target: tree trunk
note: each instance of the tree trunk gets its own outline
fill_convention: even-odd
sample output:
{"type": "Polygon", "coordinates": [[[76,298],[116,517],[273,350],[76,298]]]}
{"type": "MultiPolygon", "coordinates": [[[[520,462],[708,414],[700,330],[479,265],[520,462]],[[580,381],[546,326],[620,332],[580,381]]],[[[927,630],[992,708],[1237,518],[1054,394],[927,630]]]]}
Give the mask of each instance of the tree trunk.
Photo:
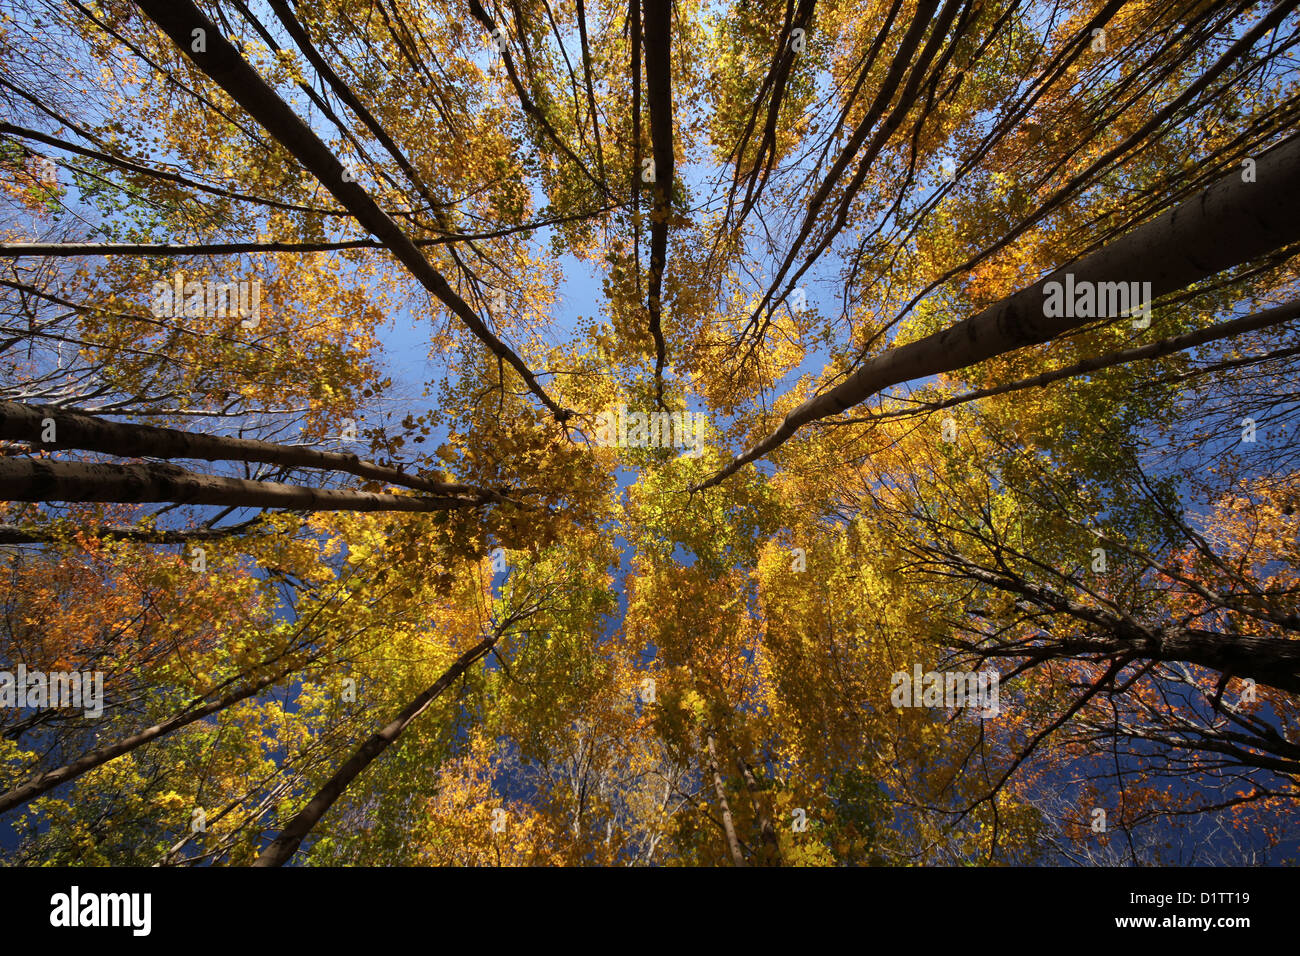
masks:
{"type": "Polygon", "coordinates": [[[734,864],[740,868],[747,865],[739,843],[724,785],[720,772],[717,757],[714,733],[710,729],[706,734],[706,741],[709,758],[709,769],[722,816],[722,824],[729,852],[734,864]]]}
{"type": "MultiPolygon", "coordinates": [[[[1068,366],[1034,376],[957,395],[950,398],[921,406],[919,412],[926,413],[941,410],[983,398],[1046,385],[1063,379],[1089,374],[1098,370],[1132,362],[1149,360],[1248,332],[1284,324],[1300,317],[1300,300],[1188,333],[1167,337],[1143,346],[1109,352],[1068,366]]],[[[864,422],[879,418],[917,414],[917,410],[909,409],[904,411],[854,419],[840,419],[833,423],[864,422]]],[[[1257,355],[1241,359],[1240,363],[1264,360],[1267,356],[1257,355]]]]}
{"type": "Polygon", "coordinates": [[[1250,678],[1263,685],[1300,695],[1300,640],[1235,634],[1226,634],[1185,627],[1171,627],[1159,631],[1143,645],[1147,648],[1145,655],[1158,660],[1190,663],[1240,678],[1250,678]]]}
{"type": "Polygon", "coordinates": [[[1243,182],[1239,171],[1228,174],[1200,194],[1093,253],[949,328],[905,345],[893,347],[865,363],[843,383],[807,400],[788,413],[777,429],[691,491],[705,490],[784,443],[803,425],[841,412],[894,385],[970,366],[991,357],[1049,340],[1097,319],[1044,316],[1044,285],[1072,273],[1075,282],[1149,282],[1152,299],[1174,292],[1231,267],[1263,256],[1300,239],[1300,137],[1294,137],[1257,158],[1255,182],[1243,182]]]}
{"type": "Polygon", "coordinates": [[[256,867],[281,866],[291,858],[303,840],[356,777],[400,736],[410,723],[422,713],[450,684],[476,661],[487,654],[495,644],[499,635],[494,633],[460,656],[437,681],[408,704],[391,723],[365,741],[318,791],[307,805],[295,815],[252,865],[256,867]]]}
{"type": "Polygon", "coordinates": [[[344,179],[347,170],[327,146],[226,39],[222,30],[189,0],[136,0],[136,5],[171,38],[178,48],[274,137],[296,159],[369,231],[376,236],[425,288],[448,307],[493,354],[514,367],[528,387],[562,423],[573,414],[552,401],[520,357],[502,342],[430,263],[396,222],[384,212],[357,182],[344,179]],[[193,52],[191,45],[194,30],[204,30],[207,52],[193,52]]]}
{"type": "Polygon", "coordinates": [[[766,798],[760,791],[751,769],[741,753],[737,750],[736,759],[752,808],[759,823],[761,837],[765,850],[765,863],[771,865],[781,865],[783,861],[777,836],[766,798]]]}
{"type": "Polygon", "coordinates": [[[138,424],[116,422],[85,413],[56,407],[0,401],[0,439],[25,441],[43,450],[72,449],[95,451],[119,457],[175,458],[213,461],[232,460],[270,464],[286,467],[307,467],[345,472],[363,478],[434,493],[451,494],[476,491],[468,486],[427,479],[360,459],[357,455],[248,439],[225,437],[138,424]],[[43,442],[47,420],[53,422],[54,441],[43,442]]]}
{"type": "Polygon", "coordinates": [[[661,327],[662,307],[661,299],[663,275],[666,265],[667,241],[674,175],[673,113],[671,83],[671,0],[644,0],[644,38],[646,83],[655,177],[653,192],[654,202],[651,220],[649,290],[648,294],[649,328],[655,345],[656,361],[655,369],[657,396],[662,403],[662,373],[666,360],[666,346],[661,327]]]}
{"type": "Polygon", "coordinates": [[[628,24],[629,36],[631,80],[631,110],[633,166],[631,174],[631,187],[629,199],[631,205],[633,232],[633,246],[636,288],[638,299],[641,293],[640,237],[641,183],[641,102],[642,68],[641,60],[642,26],[640,0],[629,0],[628,24]]]}
{"type": "Polygon", "coordinates": [[[69,502],[91,502],[207,504],[241,508],[272,508],[315,511],[383,511],[428,512],[470,507],[483,502],[453,497],[422,497],[317,488],[198,474],[168,463],[145,462],[132,464],[59,462],[48,459],[0,458],[0,501],[69,502]]]}

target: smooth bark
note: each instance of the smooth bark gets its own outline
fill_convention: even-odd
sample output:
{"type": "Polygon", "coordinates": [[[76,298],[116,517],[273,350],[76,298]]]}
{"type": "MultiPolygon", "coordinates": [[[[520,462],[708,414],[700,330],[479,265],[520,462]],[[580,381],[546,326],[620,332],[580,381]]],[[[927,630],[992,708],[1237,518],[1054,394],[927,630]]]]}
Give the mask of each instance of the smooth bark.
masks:
{"type": "Polygon", "coordinates": [[[706,745],[709,757],[709,771],[722,818],[722,825],[729,853],[734,864],[739,867],[746,867],[746,861],[738,839],[724,783],[719,768],[714,734],[711,730],[706,732],[706,745]]]}
{"type": "Polygon", "coordinates": [[[560,406],[545,392],[521,358],[499,339],[439,272],[393,219],[388,216],[353,178],[326,145],[225,38],[224,33],[190,0],[136,0],[137,6],[206,74],[267,130],[292,155],[369,231],[376,236],[425,288],[448,307],[489,350],[516,370],[527,386],[560,422],[567,421],[573,412],[560,406]],[[204,30],[207,52],[197,53],[190,48],[194,30],[204,30]]]}
{"type": "Polygon", "coordinates": [[[427,479],[360,459],[357,455],[248,439],[233,438],[138,424],[116,422],[85,413],[56,407],[0,401],[0,439],[18,440],[46,450],[75,449],[99,452],[120,457],[137,457],[258,462],[290,468],[305,467],[344,472],[370,480],[441,494],[481,493],[469,486],[427,479]],[[47,420],[54,423],[54,442],[44,442],[47,420]]]}
{"type": "Polygon", "coordinates": [[[314,511],[381,511],[428,512],[470,507],[484,501],[454,497],[410,496],[317,488],[198,474],[168,463],[147,462],[130,464],[102,463],[68,463],[48,459],[0,458],[0,501],[67,502],[111,502],[128,503],[161,502],[214,505],[243,508],[274,508],[314,511]]]}
{"type": "Polygon", "coordinates": [[[995,356],[1051,340],[1064,333],[1096,321],[1094,317],[1046,316],[1044,286],[1072,274],[1075,282],[1149,282],[1152,300],[1178,290],[1226,269],[1263,256],[1300,239],[1300,137],[1294,137],[1257,158],[1255,182],[1243,182],[1239,172],[1231,172],[1198,195],[1077,262],[1061,268],[1028,287],[948,329],[890,349],[868,361],[841,384],[800,404],[785,417],[777,429],[692,490],[707,489],[788,441],[802,425],[843,412],[890,386],[966,367],[995,356]]]}
{"type": "Polygon", "coordinates": [[[445,691],[455,679],[492,649],[500,635],[493,634],[462,654],[435,683],[410,702],[392,722],[366,740],[317,792],[304,808],[295,815],[252,865],[256,867],[281,866],[291,858],[301,843],[354,779],[372,762],[400,737],[407,727],[445,691]]]}

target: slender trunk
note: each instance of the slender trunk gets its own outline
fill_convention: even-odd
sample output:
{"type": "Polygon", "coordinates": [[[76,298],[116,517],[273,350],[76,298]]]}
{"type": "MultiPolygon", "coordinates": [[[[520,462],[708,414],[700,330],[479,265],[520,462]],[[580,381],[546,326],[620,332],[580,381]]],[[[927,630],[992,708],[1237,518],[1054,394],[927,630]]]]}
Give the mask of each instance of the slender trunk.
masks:
{"type": "Polygon", "coordinates": [[[0,814],[23,804],[93,769],[156,739],[222,710],[249,697],[274,684],[302,665],[296,663],[292,666],[275,672],[194,710],[188,710],[160,724],[155,725],[112,744],[97,748],[68,764],[41,774],[0,796],[0,814]]]}
{"type": "Polygon", "coordinates": [[[640,0],[630,0],[628,22],[631,63],[631,109],[633,165],[631,175],[631,203],[634,238],[634,258],[637,298],[641,293],[640,234],[641,183],[641,55],[642,33],[640,0]]]}
{"type": "Polygon", "coordinates": [[[655,175],[651,221],[649,289],[648,297],[649,327],[655,346],[656,362],[655,369],[657,397],[662,405],[662,372],[666,362],[666,346],[661,327],[662,310],[661,295],[665,266],[674,174],[673,114],[671,83],[671,0],[643,0],[646,84],[655,175]]]}
{"type": "Polygon", "coordinates": [[[491,650],[499,636],[494,633],[460,656],[435,683],[410,702],[391,723],[365,741],[317,792],[304,808],[295,815],[252,865],[256,867],[281,866],[291,858],[303,840],[356,777],[400,736],[406,728],[468,668],[491,650]]]}
{"type": "MultiPolygon", "coordinates": [[[[596,180],[583,160],[576,155],[560,136],[544,113],[530,97],[508,50],[503,48],[500,54],[508,76],[525,113],[537,122],[547,136],[566,157],[574,164],[575,168],[590,180],[602,193],[606,192],[605,184],[596,180]]],[[[497,29],[497,25],[479,0],[469,0],[470,13],[484,26],[490,35],[497,29]]],[[[518,38],[525,51],[525,71],[530,69],[526,44],[526,36],[521,32],[518,38]]],[[[523,23],[517,16],[516,23],[523,23]]]]}
{"type": "Polygon", "coordinates": [[[766,797],[761,793],[750,767],[739,750],[735,751],[736,761],[754,813],[759,823],[761,838],[765,849],[763,862],[768,865],[782,865],[783,861],[778,840],[766,797]]]}
{"type": "Polygon", "coordinates": [[[757,98],[754,112],[750,116],[747,126],[736,153],[736,183],[743,177],[749,179],[744,205],[737,221],[744,222],[757,199],[756,190],[760,190],[772,168],[776,153],[778,121],[786,87],[794,65],[800,55],[792,46],[793,29],[807,29],[817,0],[799,0],[799,4],[787,26],[781,33],[782,45],[777,54],[757,98]],[[769,91],[767,118],[756,150],[753,164],[748,173],[741,172],[744,167],[743,153],[758,117],[763,96],[769,91]]]}
{"type": "Polygon", "coordinates": [[[584,4],[583,0],[576,0],[576,13],[578,24],[586,91],[596,150],[598,176],[602,184],[606,182],[599,121],[592,77],[591,60],[584,4]]]}
{"type": "Polygon", "coordinates": [[[780,427],[691,490],[696,491],[716,485],[744,465],[764,456],[788,440],[802,425],[839,413],[864,401],[885,388],[924,377],[960,369],[1001,354],[1048,341],[1064,333],[1096,321],[1096,317],[1044,316],[1045,285],[1072,275],[1074,283],[1150,282],[1150,299],[1159,298],[1236,265],[1258,258],[1300,239],[1300,137],[1294,137],[1257,158],[1255,182],[1243,182],[1239,172],[1229,173],[1196,197],[1142,225],[1094,253],[945,330],[888,350],[865,363],[843,383],[802,403],[785,416],[780,427]]]}
{"type": "MultiPolygon", "coordinates": [[[[756,323],[798,255],[799,251],[812,232],[824,205],[840,184],[841,177],[857,160],[859,150],[902,86],[909,67],[915,75],[923,63],[918,63],[917,51],[938,8],[938,0],[919,0],[912,23],[900,42],[890,66],[871,103],[804,210],[801,224],[770,287],[764,293],[750,322],[756,323]]],[[[860,165],[859,172],[869,169],[870,164],[860,165]]],[[[899,108],[908,109],[911,103],[904,102],[899,108]]],[[[920,60],[929,60],[923,53],[920,60]]]]}
{"type": "Polygon", "coordinates": [[[716,750],[715,739],[712,730],[707,730],[706,741],[709,758],[709,769],[722,816],[722,824],[729,852],[734,864],[740,867],[747,865],[737,836],[723,780],[720,773],[716,750]]]}
{"type": "Polygon", "coordinates": [[[93,415],[52,406],[0,401],[0,439],[25,441],[44,450],[75,449],[99,452],[115,456],[258,462],[286,467],[306,467],[344,472],[363,478],[435,493],[451,494],[476,491],[469,486],[428,479],[359,459],[357,455],[248,439],[225,437],[138,424],[116,422],[93,415]],[[53,424],[54,441],[44,441],[48,422],[53,424]]]}
{"type": "Polygon", "coordinates": [[[520,375],[526,385],[554,415],[557,421],[567,421],[573,413],[553,402],[520,357],[499,339],[420,251],[400,227],[355,181],[332,151],[225,38],[224,32],[190,0],[136,0],[136,5],[173,40],[179,49],[273,136],[299,162],[369,231],[376,236],[425,288],[457,315],[464,325],[500,359],[510,364],[520,375]],[[206,52],[194,52],[191,46],[194,30],[202,30],[206,40],[206,52]]]}
{"type": "Polygon", "coordinates": [[[375,137],[416,187],[422,197],[440,220],[439,225],[444,225],[444,217],[441,213],[441,204],[432,195],[407,157],[382,126],[319,52],[308,33],[285,0],[267,0],[288,34],[311,65],[335,94],[375,137]]]}
{"type": "Polygon", "coordinates": [[[217,505],[241,508],[273,508],[316,511],[388,511],[427,512],[470,507],[483,502],[453,497],[421,497],[315,488],[194,473],[168,463],[149,462],[130,464],[56,462],[50,459],[0,458],[0,501],[118,502],[123,503],[162,502],[217,505]]]}

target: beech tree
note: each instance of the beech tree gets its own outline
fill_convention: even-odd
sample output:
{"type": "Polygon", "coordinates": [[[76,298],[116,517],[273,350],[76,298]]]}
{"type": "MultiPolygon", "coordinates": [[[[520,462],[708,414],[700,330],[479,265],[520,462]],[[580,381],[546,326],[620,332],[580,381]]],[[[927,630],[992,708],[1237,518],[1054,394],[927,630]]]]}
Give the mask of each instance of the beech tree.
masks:
{"type": "Polygon", "coordinates": [[[1183,862],[1207,832],[1216,862],[1282,860],[1296,829],[1300,655],[1296,527],[1300,209],[1300,17],[1295,3],[751,0],[741,5],[589,0],[0,0],[0,552],[7,589],[0,626],[0,810],[19,832],[15,862],[190,864],[770,865],[1183,862]],[[57,674],[104,677],[103,713],[52,696],[57,674]]]}

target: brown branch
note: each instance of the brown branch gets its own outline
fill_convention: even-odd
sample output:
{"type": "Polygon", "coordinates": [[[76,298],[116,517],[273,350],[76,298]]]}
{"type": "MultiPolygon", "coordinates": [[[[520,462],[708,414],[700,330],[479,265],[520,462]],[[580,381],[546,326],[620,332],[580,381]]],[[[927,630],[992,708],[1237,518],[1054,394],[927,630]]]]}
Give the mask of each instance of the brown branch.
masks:
{"type": "Polygon", "coordinates": [[[137,5],[195,64],[275,137],[366,229],[379,239],[425,288],[448,307],[491,352],[506,361],[518,372],[527,386],[561,423],[568,420],[573,412],[560,406],[544,391],[521,358],[499,339],[396,224],[357,183],[345,179],[346,170],[325,144],[225,38],[220,30],[191,0],[136,0],[137,5]],[[207,37],[207,52],[193,53],[190,44],[193,31],[202,29],[207,37]]]}

